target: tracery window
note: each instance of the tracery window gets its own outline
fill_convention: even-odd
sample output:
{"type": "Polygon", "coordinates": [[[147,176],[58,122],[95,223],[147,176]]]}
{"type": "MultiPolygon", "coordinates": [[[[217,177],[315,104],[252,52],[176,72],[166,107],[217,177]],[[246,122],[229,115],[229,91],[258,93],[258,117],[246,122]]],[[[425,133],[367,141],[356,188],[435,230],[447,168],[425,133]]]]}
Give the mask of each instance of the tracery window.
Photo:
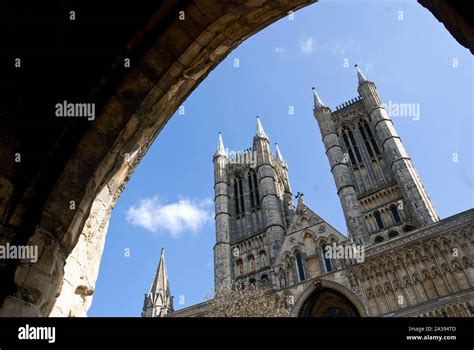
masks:
{"type": "Polygon", "coordinates": [[[352,131],[346,126],[344,126],[341,131],[343,140],[346,148],[348,152],[352,165],[355,165],[363,161],[360,153],[352,131]]]}
{"type": "Polygon", "coordinates": [[[237,216],[244,215],[245,211],[244,205],[244,201],[243,190],[242,181],[241,177],[237,175],[234,179],[234,194],[235,208],[236,214],[237,216]]]}
{"type": "Polygon", "coordinates": [[[369,125],[366,120],[360,120],[359,123],[359,131],[364,141],[365,146],[370,157],[374,157],[374,155],[376,155],[380,154],[380,152],[372,132],[369,125]]]}
{"type": "Polygon", "coordinates": [[[248,177],[249,191],[250,196],[251,208],[256,208],[260,206],[260,201],[258,185],[257,177],[256,173],[254,169],[250,169],[248,173],[248,177]]]}
{"type": "Polygon", "coordinates": [[[300,282],[305,280],[305,273],[303,263],[303,261],[300,253],[297,253],[296,255],[296,259],[298,272],[299,280],[300,282]]]}

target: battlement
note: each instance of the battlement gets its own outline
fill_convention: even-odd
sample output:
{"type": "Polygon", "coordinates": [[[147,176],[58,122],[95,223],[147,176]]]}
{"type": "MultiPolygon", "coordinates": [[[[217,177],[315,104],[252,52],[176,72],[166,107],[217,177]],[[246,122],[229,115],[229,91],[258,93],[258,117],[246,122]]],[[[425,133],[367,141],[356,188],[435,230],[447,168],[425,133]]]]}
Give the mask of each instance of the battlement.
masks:
{"type": "Polygon", "coordinates": [[[362,98],[361,96],[357,96],[357,97],[351,99],[341,104],[336,107],[336,111],[338,111],[350,106],[362,100],[362,98]]]}

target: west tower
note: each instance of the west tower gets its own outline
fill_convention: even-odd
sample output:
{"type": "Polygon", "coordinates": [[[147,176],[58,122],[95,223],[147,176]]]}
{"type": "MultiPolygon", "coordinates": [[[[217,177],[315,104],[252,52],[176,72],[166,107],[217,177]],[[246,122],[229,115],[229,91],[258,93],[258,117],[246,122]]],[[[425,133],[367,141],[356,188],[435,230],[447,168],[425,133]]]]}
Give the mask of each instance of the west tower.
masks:
{"type": "Polygon", "coordinates": [[[401,141],[388,114],[377,93],[375,84],[367,79],[360,69],[356,66],[358,79],[358,96],[344,103],[333,111],[322,103],[315,89],[313,87],[314,105],[314,115],[317,120],[345,217],[350,236],[355,242],[363,244],[377,243],[413,229],[427,225],[440,220],[418,174],[401,141]]]}
{"type": "Polygon", "coordinates": [[[240,152],[226,152],[221,134],[219,134],[218,146],[214,158],[216,243],[214,250],[215,272],[215,286],[217,290],[222,285],[238,280],[244,283],[254,283],[258,279],[266,281],[271,279],[271,266],[277,257],[280,248],[287,228],[294,213],[290,183],[288,175],[288,168],[277,145],[275,155],[270,148],[270,142],[257,116],[256,131],[252,147],[240,152]]]}

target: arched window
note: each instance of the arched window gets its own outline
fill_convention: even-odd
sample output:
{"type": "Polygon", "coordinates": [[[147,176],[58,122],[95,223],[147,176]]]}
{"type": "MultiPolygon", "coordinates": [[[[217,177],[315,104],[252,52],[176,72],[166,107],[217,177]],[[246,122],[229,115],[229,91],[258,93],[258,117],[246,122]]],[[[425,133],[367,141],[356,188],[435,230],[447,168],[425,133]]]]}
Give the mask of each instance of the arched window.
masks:
{"type": "Polygon", "coordinates": [[[369,125],[366,120],[359,120],[359,131],[364,141],[365,146],[370,157],[374,157],[374,156],[379,154],[380,152],[376,142],[369,125]]]}
{"type": "Polygon", "coordinates": [[[388,237],[391,238],[398,236],[398,232],[396,231],[391,231],[388,233],[388,237]]]}
{"type": "Polygon", "coordinates": [[[254,271],[255,269],[255,260],[253,255],[249,255],[247,259],[249,268],[249,271],[254,271]]]}
{"type": "Polygon", "coordinates": [[[356,142],[352,132],[346,125],[342,129],[342,137],[350,158],[351,160],[352,165],[356,165],[357,163],[362,162],[362,159],[356,142]]]}
{"type": "Polygon", "coordinates": [[[260,202],[258,186],[257,177],[256,173],[254,169],[250,169],[248,173],[248,177],[249,191],[250,196],[251,208],[256,208],[260,206],[260,202]]]}
{"type": "Polygon", "coordinates": [[[377,212],[374,212],[374,216],[378,227],[379,229],[383,229],[384,227],[384,223],[383,223],[381,215],[379,211],[375,211],[377,212]]]}
{"type": "Polygon", "coordinates": [[[303,263],[302,258],[300,253],[297,253],[296,255],[296,259],[298,271],[299,280],[300,282],[305,280],[305,275],[303,263]]]}
{"type": "Polygon", "coordinates": [[[359,123],[359,130],[365,142],[366,147],[369,154],[372,158],[374,153],[377,155],[381,153],[380,152],[372,132],[369,125],[366,120],[360,120],[359,123]]]}
{"type": "Polygon", "coordinates": [[[322,244],[321,247],[323,255],[323,257],[325,264],[326,272],[331,272],[332,270],[332,264],[330,259],[327,255],[328,250],[325,244],[322,244]]]}
{"type": "Polygon", "coordinates": [[[286,287],[287,283],[286,281],[286,277],[284,273],[282,271],[279,275],[279,278],[280,288],[282,288],[286,287]]]}
{"type": "Polygon", "coordinates": [[[400,223],[401,221],[400,215],[398,210],[397,206],[393,205],[390,208],[390,210],[392,214],[393,218],[395,222],[396,223],[400,223]]]}
{"type": "Polygon", "coordinates": [[[254,285],[256,282],[255,278],[251,278],[250,280],[249,278],[249,283],[250,285],[254,285]]]}
{"type": "Polygon", "coordinates": [[[383,241],[384,240],[383,236],[378,235],[378,237],[377,235],[374,239],[374,243],[378,243],[383,241]]]}
{"type": "Polygon", "coordinates": [[[244,273],[244,269],[243,262],[241,259],[238,259],[236,263],[237,269],[237,273],[240,275],[244,273]]]}
{"type": "Polygon", "coordinates": [[[262,284],[268,281],[269,279],[268,280],[268,275],[264,274],[263,274],[260,279],[260,281],[262,284]]]}
{"type": "Polygon", "coordinates": [[[267,266],[267,256],[265,251],[263,249],[262,252],[261,250],[259,254],[260,256],[260,264],[261,266],[259,267],[263,267],[267,266]]]}
{"type": "Polygon", "coordinates": [[[235,208],[236,214],[237,216],[244,215],[245,211],[244,204],[243,190],[242,181],[241,177],[237,175],[234,179],[234,192],[235,208]]]}

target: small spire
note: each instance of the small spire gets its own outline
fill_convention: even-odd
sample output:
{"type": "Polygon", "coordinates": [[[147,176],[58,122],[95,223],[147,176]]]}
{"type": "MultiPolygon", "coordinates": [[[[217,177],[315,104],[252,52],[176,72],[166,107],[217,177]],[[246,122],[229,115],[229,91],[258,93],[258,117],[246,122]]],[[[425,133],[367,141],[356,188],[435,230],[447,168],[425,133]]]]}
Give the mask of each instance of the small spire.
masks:
{"type": "Polygon", "coordinates": [[[286,166],[286,164],[283,158],[279,148],[278,143],[275,143],[276,153],[277,159],[281,162],[283,166],[286,166]]]}
{"type": "Polygon", "coordinates": [[[145,301],[142,314],[143,317],[161,317],[173,311],[173,300],[169,286],[168,275],[165,261],[164,248],[162,248],[159,262],[149,293],[145,297],[145,301]]]}
{"type": "Polygon", "coordinates": [[[363,83],[368,81],[366,77],[360,69],[357,64],[355,66],[357,73],[359,85],[363,83]]]}
{"type": "Polygon", "coordinates": [[[295,197],[297,200],[296,214],[301,214],[305,212],[306,211],[306,207],[304,203],[304,194],[301,192],[297,192],[297,194],[295,197]]]}
{"type": "Polygon", "coordinates": [[[275,144],[277,159],[282,162],[284,161],[277,142],[276,144],[275,142],[275,144]]]}
{"type": "Polygon", "coordinates": [[[169,289],[167,269],[166,266],[164,252],[164,248],[162,248],[161,251],[160,260],[158,266],[153,283],[150,289],[150,293],[169,293],[169,289]]]}
{"type": "Polygon", "coordinates": [[[268,138],[264,130],[260,121],[259,117],[257,116],[256,133],[259,137],[268,139],[268,138]]]}
{"type": "Polygon", "coordinates": [[[314,109],[317,109],[323,107],[324,105],[316,91],[315,87],[312,87],[313,94],[314,100],[314,109]]]}
{"type": "Polygon", "coordinates": [[[218,143],[218,144],[215,155],[224,156],[226,156],[226,152],[224,146],[221,132],[219,130],[218,143]]]}

